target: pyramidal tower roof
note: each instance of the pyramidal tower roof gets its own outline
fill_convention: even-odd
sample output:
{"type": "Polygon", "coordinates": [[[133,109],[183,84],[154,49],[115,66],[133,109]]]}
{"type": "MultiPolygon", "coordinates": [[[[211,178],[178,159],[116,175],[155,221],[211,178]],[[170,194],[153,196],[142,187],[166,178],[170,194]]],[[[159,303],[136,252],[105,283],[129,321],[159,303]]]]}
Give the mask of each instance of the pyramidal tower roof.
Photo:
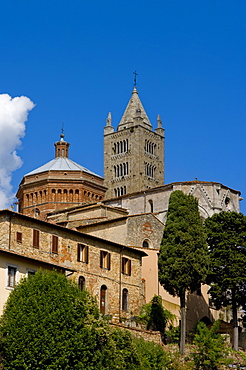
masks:
{"type": "Polygon", "coordinates": [[[132,92],[132,95],[129,101],[124,113],[118,126],[118,131],[122,129],[127,128],[136,124],[136,119],[138,122],[138,124],[140,124],[151,130],[152,126],[145,110],[139,97],[138,92],[136,86],[134,86],[134,88],[132,92]]]}

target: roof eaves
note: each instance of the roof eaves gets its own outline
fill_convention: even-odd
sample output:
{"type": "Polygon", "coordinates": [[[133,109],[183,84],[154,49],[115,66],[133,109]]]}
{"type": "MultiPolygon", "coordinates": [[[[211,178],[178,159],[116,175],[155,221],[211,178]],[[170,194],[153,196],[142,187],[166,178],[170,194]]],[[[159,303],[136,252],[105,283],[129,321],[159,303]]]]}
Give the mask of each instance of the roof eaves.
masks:
{"type": "Polygon", "coordinates": [[[77,270],[73,269],[70,267],[62,265],[52,262],[47,261],[29,256],[19,253],[13,250],[9,249],[0,248],[0,252],[7,253],[5,254],[10,254],[17,257],[37,262],[41,264],[48,265],[70,271],[75,271],[77,270]]]}
{"type": "MultiPolygon", "coordinates": [[[[13,216],[18,217],[38,223],[44,225],[48,226],[53,229],[56,228],[66,232],[75,234],[75,235],[84,237],[93,240],[99,241],[103,243],[107,242],[108,243],[120,249],[125,248],[125,249],[130,248],[122,244],[120,244],[92,235],[80,232],[76,230],[70,229],[67,228],[56,224],[50,223],[49,222],[37,219],[34,218],[8,209],[3,209],[5,210],[0,210],[0,215],[6,213],[13,217],[13,216]]],[[[134,251],[138,252],[140,251],[136,250],[134,251]]],[[[133,250],[132,248],[129,249],[133,250]]]]}

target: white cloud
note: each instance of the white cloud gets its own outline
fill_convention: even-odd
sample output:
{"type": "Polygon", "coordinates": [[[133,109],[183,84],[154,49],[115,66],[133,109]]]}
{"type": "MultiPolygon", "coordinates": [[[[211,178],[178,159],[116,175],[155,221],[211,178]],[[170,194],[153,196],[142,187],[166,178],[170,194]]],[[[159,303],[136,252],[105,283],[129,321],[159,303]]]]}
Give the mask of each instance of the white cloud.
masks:
{"type": "Polygon", "coordinates": [[[12,98],[7,94],[0,94],[0,209],[9,207],[13,200],[14,196],[11,184],[12,172],[22,166],[22,159],[17,155],[16,150],[21,145],[21,138],[23,138],[25,134],[25,123],[28,117],[28,112],[32,110],[35,105],[30,99],[24,96],[12,98]]]}

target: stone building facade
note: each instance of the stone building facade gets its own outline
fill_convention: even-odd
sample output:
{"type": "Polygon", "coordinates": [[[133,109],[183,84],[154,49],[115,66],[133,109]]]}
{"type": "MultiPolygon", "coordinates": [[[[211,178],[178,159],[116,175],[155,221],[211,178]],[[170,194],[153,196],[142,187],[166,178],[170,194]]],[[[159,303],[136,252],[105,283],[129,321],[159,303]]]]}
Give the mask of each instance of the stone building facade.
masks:
{"type": "Polygon", "coordinates": [[[158,116],[158,126],[153,132],[152,126],[140,100],[136,87],[134,87],[131,98],[115,133],[112,123],[111,114],[109,114],[104,132],[104,181],[107,188],[106,197],[110,198],[158,186],[164,184],[164,131],[160,116],[158,116]]]}
{"type": "Polygon", "coordinates": [[[98,204],[80,206],[69,209],[53,212],[47,215],[48,220],[62,226],[69,228],[76,228],[77,230],[90,235],[98,236],[106,240],[115,241],[117,235],[117,241],[122,244],[135,248],[143,247],[147,249],[154,249],[159,250],[160,243],[163,235],[164,225],[153,213],[146,213],[129,215],[128,210],[107,206],[103,203],[98,204]]]}
{"type": "MultiPolygon", "coordinates": [[[[158,253],[163,234],[167,213],[170,194],[175,190],[181,190],[187,194],[193,194],[198,200],[199,211],[203,219],[221,211],[232,211],[239,212],[240,192],[229,188],[217,182],[204,182],[196,180],[188,182],[173,183],[144,191],[127,194],[120,197],[105,200],[100,204],[95,204],[80,206],[69,209],[54,212],[48,215],[48,219],[69,228],[75,228],[82,232],[112,241],[117,241],[130,247],[144,251],[147,255],[142,262],[142,275],[144,286],[144,297],[146,302],[150,301],[154,294],[161,295],[164,306],[176,315],[178,320],[180,316],[180,304],[179,299],[168,294],[158,282],[158,253]]],[[[212,322],[222,315],[226,321],[227,311],[215,311],[209,304],[208,286],[201,286],[201,292],[187,295],[187,331],[191,330],[198,321],[205,317],[212,322]]]]}
{"type": "Polygon", "coordinates": [[[19,212],[29,216],[45,220],[47,212],[68,207],[78,204],[86,204],[103,200],[106,190],[103,184],[103,178],[82,166],[74,162],[68,158],[69,143],[64,140],[64,136],[62,133],[59,141],[55,143],[55,158],[49,162],[25,175],[21,182],[16,196],[18,201],[19,212]]]}
{"type": "Polygon", "coordinates": [[[106,241],[100,238],[33,218],[4,209],[0,214],[0,253],[5,255],[5,260],[0,263],[1,294],[2,301],[0,301],[1,309],[10,291],[23,275],[23,264],[16,261],[29,261],[26,265],[33,273],[40,268],[56,269],[65,273],[79,285],[81,289],[87,289],[96,297],[102,313],[112,316],[112,321],[118,322],[122,317],[126,318],[138,313],[139,308],[143,304],[142,277],[141,269],[142,259],[146,254],[142,252],[115,242],[106,241]],[[11,275],[11,285],[8,281],[8,275],[11,275]]]}
{"type": "MultiPolygon", "coordinates": [[[[57,227],[69,233],[69,228],[81,241],[75,242],[90,246],[90,252],[94,262],[90,264],[81,264],[72,259],[72,267],[76,270],[73,275],[78,280],[81,276],[81,285],[84,280],[92,293],[101,298],[101,288],[104,284],[107,288],[102,294],[109,300],[104,313],[116,312],[115,317],[120,318],[123,300],[123,288],[129,292],[129,297],[134,296],[130,310],[135,313],[141,302],[149,302],[154,294],[161,295],[164,306],[180,318],[180,304],[178,298],[170,296],[158,282],[158,253],[165,225],[170,195],[174,190],[181,190],[186,194],[191,194],[197,199],[201,218],[205,219],[221,211],[240,211],[239,202],[241,198],[239,191],[229,188],[218,182],[194,181],[176,182],[164,185],[164,131],[159,115],[157,121],[157,127],[154,131],[138,95],[136,87],[134,87],[131,98],[116,131],[113,129],[111,114],[109,114],[104,132],[104,186],[103,179],[71,161],[67,158],[69,145],[62,137],[56,144],[56,159],[26,175],[22,181],[17,195],[19,200],[19,211],[27,215],[45,218],[57,227]],[[115,271],[101,270],[98,266],[98,259],[104,244],[115,266],[115,271]],[[134,275],[122,274],[119,269],[134,270],[134,263],[130,268],[127,261],[133,258],[132,252],[138,262],[134,275]],[[113,292],[115,299],[109,295],[109,291],[113,292]],[[65,167],[57,169],[58,163],[65,167]],[[147,255],[140,264],[142,255],[147,255]],[[110,291],[105,281],[110,283],[110,291]],[[137,258],[136,249],[140,254],[137,258]],[[47,198],[43,201],[44,193],[47,198]]],[[[218,318],[219,312],[212,309],[209,305],[208,287],[203,285],[200,292],[187,295],[187,330],[191,330],[198,320],[212,321],[218,318]]],[[[107,264],[107,254],[103,258],[107,264]]],[[[223,317],[226,321],[226,312],[223,317]]]]}
{"type": "MultiPolygon", "coordinates": [[[[144,250],[148,256],[143,260],[142,275],[145,282],[145,297],[147,302],[156,294],[161,295],[164,307],[168,309],[175,314],[177,318],[180,318],[180,304],[179,299],[168,294],[158,282],[158,254],[167,214],[170,194],[176,190],[181,190],[186,194],[192,194],[198,201],[198,206],[201,217],[204,220],[214,214],[223,211],[232,211],[239,212],[240,208],[241,192],[230,188],[229,188],[218,182],[207,182],[195,180],[196,181],[177,182],[140,192],[137,192],[116,198],[109,199],[104,201],[105,205],[113,207],[126,209],[130,215],[144,215],[149,212],[153,213],[161,222],[157,229],[152,222],[153,233],[149,237],[150,242],[146,249],[146,244],[141,244],[142,238],[139,234],[139,249],[144,250]],[[154,235],[160,238],[157,243],[152,240],[154,235]],[[158,248],[153,247],[159,244],[158,248]]],[[[225,321],[228,319],[226,310],[217,311],[210,307],[209,302],[208,287],[205,285],[201,287],[201,292],[187,295],[187,316],[186,321],[187,327],[187,331],[191,330],[197,322],[203,318],[212,322],[222,316],[225,321]]]]}

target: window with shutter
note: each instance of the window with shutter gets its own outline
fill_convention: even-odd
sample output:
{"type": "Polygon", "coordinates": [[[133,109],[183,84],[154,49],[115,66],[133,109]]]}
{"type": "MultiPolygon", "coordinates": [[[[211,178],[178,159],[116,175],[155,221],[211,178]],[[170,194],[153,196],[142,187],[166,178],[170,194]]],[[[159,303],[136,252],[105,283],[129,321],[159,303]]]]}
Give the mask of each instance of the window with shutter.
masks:
{"type": "Polygon", "coordinates": [[[17,232],[16,235],[16,241],[20,243],[22,243],[22,233],[21,232],[17,232]]]}
{"type": "Polygon", "coordinates": [[[52,235],[52,253],[58,253],[58,237],[54,235],[52,235]]]}
{"type": "Polygon", "coordinates": [[[7,282],[7,286],[12,288],[13,287],[15,286],[16,282],[17,267],[12,266],[8,266],[8,273],[7,282]]]}
{"type": "Polygon", "coordinates": [[[128,263],[128,275],[131,275],[131,261],[129,258],[128,263]]]}
{"type": "Polygon", "coordinates": [[[131,260],[125,257],[122,257],[122,273],[127,275],[131,275],[131,260]]]}
{"type": "Polygon", "coordinates": [[[79,244],[78,243],[77,250],[77,261],[87,263],[88,265],[89,259],[89,247],[87,245],[79,244]]]}
{"type": "Polygon", "coordinates": [[[39,230],[33,229],[33,246],[37,248],[39,248],[39,230]]]}
{"type": "Polygon", "coordinates": [[[88,246],[84,246],[84,261],[82,261],[88,264],[89,260],[89,247],[88,246]]]}
{"type": "Polygon", "coordinates": [[[104,252],[102,251],[100,251],[100,268],[103,268],[103,256],[104,252]]]}
{"type": "Polygon", "coordinates": [[[104,269],[110,270],[111,266],[111,254],[109,252],[105,251],[100,251],[100,267],[104,269]]]}

